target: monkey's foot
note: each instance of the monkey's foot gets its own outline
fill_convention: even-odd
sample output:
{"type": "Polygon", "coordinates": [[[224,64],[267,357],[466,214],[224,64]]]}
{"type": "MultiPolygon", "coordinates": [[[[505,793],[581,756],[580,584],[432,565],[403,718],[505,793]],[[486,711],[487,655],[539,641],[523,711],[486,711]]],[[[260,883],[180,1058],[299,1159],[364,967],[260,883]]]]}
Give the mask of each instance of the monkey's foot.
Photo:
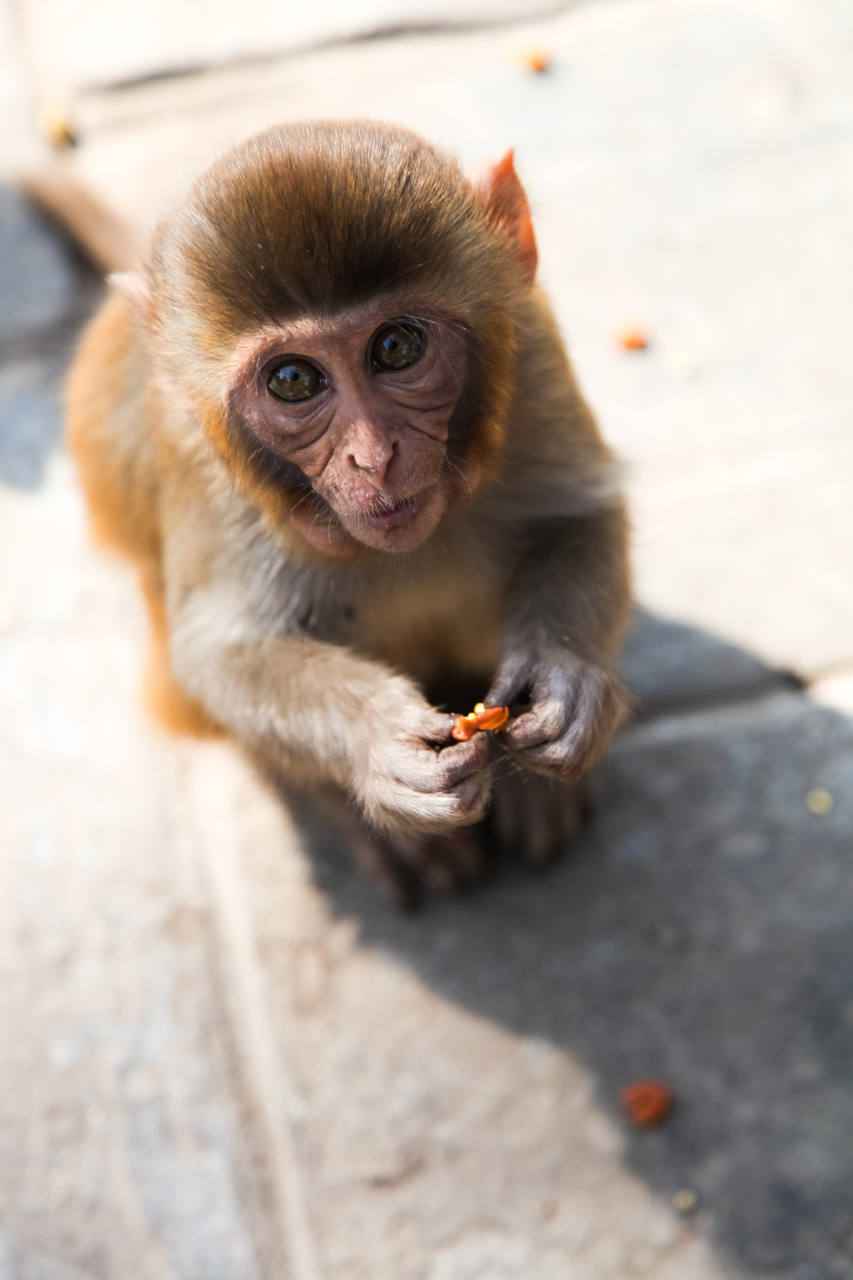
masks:
{"type": "Polygon", "coordinates": [[[396,909],[410,910],[418,905],[425,889],[441,893],[459,892],[470,888],[484,877],[487,862],[485,834],[482,823],[472,827],[462,827],[443,835],[397,836],[364,830],[355,844],[358,860],[371,877],[384,898],[396,909]]]}
{"type": "Polygon", "coordinates": [[[560,857],[591,816],[592,806],[588,784],[584,781],[572,782],[551,779],[539,774],[518,771],[504,765],[495,776],[492,804],[486,820],[492,840],[502,852],[521,859],[532,866],[544,866],[560,857]]]}
{"type": "Polygon", "coordinates": [[[462,827],[441,836],[402,836],[374,831],[361,826],[354,841],[359,863],[367,871],[385,900],[397,910],[410,910],[419,905],[425,891],[450,893],[468,890],[484,879],[496,853],[520,859],[534,867],[542,867],[559,858],[590,818],[592,807],[587,782],[564,782],[504,766],[496,772],[492,803],[487,816],[474,826],[462,827]]]}

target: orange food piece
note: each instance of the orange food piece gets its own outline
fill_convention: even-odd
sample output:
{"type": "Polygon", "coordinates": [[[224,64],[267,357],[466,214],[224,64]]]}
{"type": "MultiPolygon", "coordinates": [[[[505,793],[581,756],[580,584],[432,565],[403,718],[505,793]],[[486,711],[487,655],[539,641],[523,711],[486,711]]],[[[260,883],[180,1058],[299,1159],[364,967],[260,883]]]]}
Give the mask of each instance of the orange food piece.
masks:
{"type": "Polygon", "coordinates": [[[500,706],[494,707],[486,707],[481,703],[475,706],[475,715],[478,728],[484,731],[495,730],[503,726],[509,718],[509,708],[500,706]]]}
{"type": "Polygon", "coordinates": [[[478,703],[473,712],[458,717],[451,732],[453,738],[459,741],[470,741],[477,732],[495,730],[501,727],[508,720],[510,710],[506,707],[487,707],[482,703],[478,703]]]}
{"type": "Polygon", "coordinates": [[[624,351],[641,351],[646,349],[649,345],[649,338],[647,333],[641,328],[637,326],[630,326],[622,330],[618,336],[618,340],[619,344],[624,351]]]}
{"type": "Polygon", "coordinates": [[[650,1127],[661,1123],[666,1117],[671,1109],[673,1098],[672,1090],[665,1083],[655,1080],[646,1080],[633,1083],[624,1089],[621,1096],[621,1101],[633,1124],[639,1127],[650,1127]]]}
{"type": "Polygon", "coordinates": [[[541,74],[547,71],[550,65],[550,56],[544,49],[536,47],[529,47],[520,51],[519,57],[522,64],[525,68],[537,74],[541,74]]]}
{"type": "Polygon", "coordinates": [[[465,742],[471,740],[479,730],[475,713],[470,713],[466,716],[459,716],[457,719],[451,732],[453,738],[459,741],[465,742]]]}

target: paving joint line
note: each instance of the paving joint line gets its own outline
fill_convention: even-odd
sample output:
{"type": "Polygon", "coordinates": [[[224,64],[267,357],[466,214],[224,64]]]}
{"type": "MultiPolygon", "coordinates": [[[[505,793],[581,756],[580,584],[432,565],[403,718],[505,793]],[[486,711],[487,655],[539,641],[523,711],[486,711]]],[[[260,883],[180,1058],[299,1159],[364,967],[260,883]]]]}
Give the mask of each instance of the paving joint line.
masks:
{"type": "Polygon", "coordinates": [[[700,712],[747,706],[761,701],[774,693],[787,692],[808,694],[811,686],[816,681],[807,681],[794,672],[774,672],[765,680],[749,685],[722,686],[708,691],[649,700],[645,704],[639,699],[633,713],[626,725],[628,729],[658,722],[670,718],[681,718],[700,712]]]}
{"type": "Polygon", "coordinates": [[[276,1045],[263,970],[258,957],[252,915],[244,877],[228,834],[236,828],[238,804],[229,804],[230,789],[227,774],[220,785],[218,778],[204,786],[203,777],[210,762],[216,772],[221,758],[214,747],[195,756],[191,768],[190,797],[198,836],[199,857],[210,891],[215,927],[221,941],[226,1012],[229,1020],[238,1069],[266,1153],[276,1220],[288,1266],[289,1280],[324,1280],[309,1214],[304,1180],[287,1099],[295,1096],[284,1061],[276,1045]],[[193,794],[200,784],[203,793],[197,800],[193,794]]]}
{"type": "Polygon", "coordinates": [[[274,52],[249,54],[225,61],[199,62],[99,83],[83,88],[83,92],[122,92],[169,81],[203,76],[211,72],[268,65],[278,62],[290,62],[307,54],[347,48],[363,44],[377,43],[410,36],[467,34],[479,31],[496,31],[556,18],[574,9],[591,4],[596,0],[557,0],[553,5],[545,5],[531,13],[517,13],[498,18],[464,19],[438,18],[419,22],[379,24],[363,31],[312,41],[290,53],[280,49],[274,52]]]}

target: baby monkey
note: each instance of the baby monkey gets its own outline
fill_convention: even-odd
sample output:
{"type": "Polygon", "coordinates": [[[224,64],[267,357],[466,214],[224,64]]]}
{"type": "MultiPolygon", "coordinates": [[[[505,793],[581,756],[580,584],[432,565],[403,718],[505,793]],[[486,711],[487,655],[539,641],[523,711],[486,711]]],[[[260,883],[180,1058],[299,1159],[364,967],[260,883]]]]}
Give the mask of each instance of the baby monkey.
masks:
{"type": "Polygon", "coordinates": [[[508,845],[535,863],[554,854],[579,824],[581,778],[605,750],[626,709],[615,660],[629,595],[625,515],[612,458],[578,389],[546,298],[535,284],[537,252],[528,203],[509,154],[465,177],[452,159],[405,129],[377,123],[324,121],[275,127],[234,148],[197,182],[184,203],[159,225],[141,270],[114,278],[111,294],[85,336],[68,384],[69,434],[97,535],[136,561],[154,627],[147,689],[162,718],[175,727],[232,734],[284,785],[341,796],[358,821],[360,851],[393,899],[406,902],[415,880],[447,887],[466,885],[480,874],[486,845],[508,845]],[[459,742],[451,736],[457,715],[476,701],[513,709],[504,727],[459,742]]]}

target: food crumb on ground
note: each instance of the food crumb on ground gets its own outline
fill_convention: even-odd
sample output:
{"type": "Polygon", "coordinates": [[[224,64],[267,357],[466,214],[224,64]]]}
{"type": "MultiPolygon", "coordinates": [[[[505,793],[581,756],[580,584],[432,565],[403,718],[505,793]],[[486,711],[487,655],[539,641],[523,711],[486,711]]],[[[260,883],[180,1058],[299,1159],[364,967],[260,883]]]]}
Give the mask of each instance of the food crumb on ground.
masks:
{"type": "Polygon", "coordinates": [[[551,58],[548,52],[541,46],[529,45],[518,48],[516,55],[517,60],[523,68],[535,74],[543,74],[551,67],[551,58]]]}
{"type": "Polygon", "coordinates": [[[808,792],[806,799],[806,803],[809,810],[814,816],[825,816],[831,812],[834,804],[833,798],[830,792],[823,788],[814,788],[808,792]]]}
{"type": "Polygon", "coordinates": [[[673,1099],[672,1090],[663,1082],[655,1080],[645,1080],[632,1083],[622,1091],[621,1101],[633,1124],[639,1127],[650,1127],[661,1123],[670,1112],[673,1099]]]}
{"type": "Polygon", "coordinates": [[[624,352],[636,352],[646,350],[650,343],[649,335],[645,329],[638,325],[629,325],[620,330],[617,336],[617,343],[624,352]]]}

